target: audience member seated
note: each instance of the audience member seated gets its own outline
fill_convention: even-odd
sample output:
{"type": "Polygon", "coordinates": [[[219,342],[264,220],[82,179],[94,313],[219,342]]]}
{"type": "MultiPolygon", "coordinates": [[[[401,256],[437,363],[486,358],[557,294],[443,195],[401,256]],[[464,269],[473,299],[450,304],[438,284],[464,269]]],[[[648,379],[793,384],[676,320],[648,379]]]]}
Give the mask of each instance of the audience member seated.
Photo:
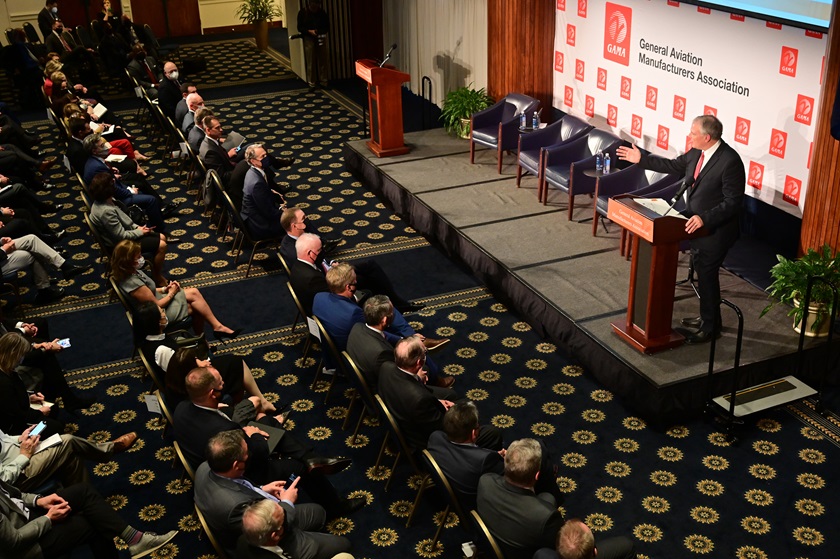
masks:
{"type": "Polygon", "coordinates": [[[249,505],[242,515],[242,533],[236,551],[236,557],[240,559],[269,559],[289,556],[302,559],[353,559],[352,555],[342,550],[350,549],[351,543],[343,537],[319,532],[324,528],[324,518],[320,511],[305,510],[306,505],[291,504],[281,499],[272,498],[258,501],[249,505]]]}
{"type": "Polygon", "coordinates": [[[0,144],[12,144],[32,155],[37,155],[38,151],[36,147],[40,141],[38,136],[25,130],[22,126],[13,119],[6,115],[0,114],[0,144]]]}
{"type": "Polygon", "coordinates": [[[105,245],[105,249],[113,253],[114,247],[122,241],[135,241],[139,244],[141,253],[154,255],[151,265],[151,272],[156,284],[162,286],[168,283],[163,274],[163,267],[167,250],[166,235],[154,231],[154,227],[136,225],[127,214],[115,204],[116,181],[110,173],[97,173],[89,183],[89,191],[93,201],[90,213],[90,220],[105,245]]]}
{"type": "Polygon", "coordinates": [[[534,555],[534,559],[576,559],[633,559],[637,557],[633,543],[629,538],[623,537],[606,538],[596,546],[595,538],[590,529],[584,522],[577,518],[573,518],[566,521],[560,529],[557,536],[556,549],[542,548],[534,555]]]}
{"type": "Polygon", "coordinates": [[[20,436],[14,437],[0,431],[0,480],[14,486],[23,491],[32,491],[44,485],[51,479],[55,478],[64,486],[86,482],[90,479],[84,461],[104,462],[111,459],[115,454],[125,451],[133,445],[137,438],[137,434],[133,432],[123,435],[108,443],[94,443],[83,438],[67,434],[60,435],[60,443],[44,449],[38,449],[43,438],[39,435],[29,435],[36,425],[31,425],[20,436]]]}
{"type": "Polygon", "coordinates": [[[93,401],[81,399],[73,393],[67,384],[62,371],[49,368],[37,370],[22,365],[23,360],[32,349],[32,344],[20,334],[15,332],[9,332],[0,337],[0,409],[0,430],[6,433],[22,433],[31,424],[43,421],[47,424],[41,436],[46,437],[63,431],[64,423],[56,418],[57,412],[51,405],[44,405],[46,394],[53,398],[59,397],[74,405],[69,408],[78,409],[89,406],[93,401]],[[37,391],[39,382],[44,393],[37,391]],[[22,378],[22,374],[26,376],[27,382],[22,378]],[[40,406],[37,410],[31,405],[40,406]]]}
{"type": "MultiPolygon", "coordinates": [[[[277,205],[277,201],[282,199],[279,193],[271,189],[268,183],[266,167],[266,161],[270,161],[270,157],[266,152],[262,144],[256,143],[248,146],[245,151],[245,159],[251,166],[245,177],[242,202],[241,216],[252,237],[258,240],[265,239],[279,239],[284,233],[280,220],[281,212],[277,205]]],[[[204,139],[206,143],[213,141],[212,136],[215,132],[212,128],[208,128],[208,138],[204,139]]]]}
{"type": "MultiPolygon", "coordinates": [[[[223,132],[221,124],[216,116],[205,117],[205,135],[199,149],[199,155],[208,170],[213,169],[218,173],[223,184],[227,184],[234,168],[238,153],[235,147],[227,150],[221,145],[223,132]]],[[[249,181],[246,176],[246,187],[249,181]]],[[[192,138],[192,129],[189,134],[192,138]]],[[[199,114],[200,109],[194,114],[199,114]]],[[[198,127],[197,122],[194,128],[198,127]]]]}
{"type": "MultiPolygon", "coordinates": [[[[208,117],[213,116],[213,112],[210,108],[204,107],[196,111],[195,118],[195,126],[191,129],[187,138],[187,142],[196,156],[199,156],[202,146],[202,144],[206,136],[205,128],[209,123],[208,117]]],[[[204,161],[203,156],[201,161],[204,161]]]]}
{"type": "Polygon", "coordinates": [[[92,83],[99,82],[99,78],[96,67],[97,68],[92,49],[87,49],[82,46],[74,46],[67,42],[61,35],[64,30],[63,24],[59,19],[53,23],[52,32],[46,35],[44,41],[47,51],[59,53],[62,62],[68,67],[74,68],[85,81],[92,83]]]}
{"type": "Polygon", "coordinates": [[[174,530],[162,535],[140,531],[125,522],[91,484],[85,483],[68,486],[46,496],[25,493],[0,480],[0,523],[4,527],[0,532],[0,546],[8,556],[26,559],[63,557],[75,548],[88,545],[94,559],[112,559],[118,556],[113,538],[120,537],[127,545],[132,558],[144,557],[171,541],[178,533],[174,530]]]}
{"type": "MultiPolygon", "coordinates": [[[[394,320],[395,312],[393,305],[385,295],[374,295],[365,300],[363,308],[364,322],[358,322],[353,325],[350,331],[347,342],[347,351],[364,376],[371,390],[376,391],[378,386],[378,375],[383,363],[394,361],[394,347],[388,339],[386,332],[394,320]]],[[[438,387],[445,388],[451,387],[455,381],[454,377],[441,375],[440,368],[432,359],[427,357],[426,365],[428,370],[429,384],[433,392],[437,392],[438,387]]]]}
{"type": "MultiPolygon", "coordinates": [[[[194,120],[195,112],[197,109],[204,107],[204,99],[197,93],[190,93],[186,95],[185,100],[187,111],[184,115],[180,124],[180,129],[187,137],[191,129],[195,124],[194,120]]],[[[178,116],[176,106],[176,117],[178,116]]]]}
{"type": "MultiPolygon", "coordinates": [[[[312,500],[321,505],[333,516],[346,515],[363,506],[365,499],[343,499],[325,476],[343,471],[352,463],[350,459],[322,457],[304,445],[293,433],[283,430],[277,416],[268,416],[261,412],[256,398],[245,399],[235,406],[220,407],[224,383],[218,371],[211,367],[194,369],[187,377],[185,385],[190,400],[181,402],[176,408],[174,416],[174,435],[187,461],[197,469],[205,458],[207,447],[213,436],[225,431],[237,430],[240,440],[244,439],[247,445],[244,473],[257,483],[269,483],[275,480],[287,480],[292,473],[301,477],[300,485],[312,500]],[[282,433],[273,452],[269,452],[268,433],[259,426],[248,425],[255,420],[260,424],[282,433]]],[[[197,471],[196,490],[198,495],[199,475],[197,471]]],[[[242,445],[237,441],[233,446],[242,445]]]]}
{"type": "MultiPolygon", "coordinates": [[[[197,345],[190,347],[180,347],[177,340],[163,333],[169,323],[164,309],[151,302],[146,302],[138,306],[134,317],[136,330],[138,330],[142,348],[160,369],[165,381],[165,395],[168,405],[173,408],[181,401],[187,398],[185,383],[185,379],[189,372],[197,367],[210,367],[207,345],[197,345]]],[[[245,394],[257,397],[261,409],[268,413],[276,412],[276,408],[264,396],[255,381],[249,367],[242,358],[234,354],[212,356],[212,366],[220,372],[226,388],[225,395],[229,396],[234,404],[242,400],[245,394]]]]}
{"type": "Polygon", "coordinates": [[[66,234],[66,230],[53,231],[38,211],[33,212],[26,209],[1,206],[0,212],[0,237],[17,238],[33,234],[48,245],[53,246],[59,242],[66,234]]]}
{"type": "Polygon", "coordinates": [[[38,290],[35,300],[36,304],[46,304],[54,302],[63,297],[65,293],[63,288],[51,285],[50,277],[47,266],[62,272],[63,279],[69,279],[90,269],[90,266],[75,266],[35,235],[31,234],[15,239],[4,237],[0,238],[0,272],[4,277],[31,266],[34,284],[38,290]]]}
{"type": "Polygon", "coordinates": [[[290,538],[283,540],[282,549],[297,559],[312,558],[330,559],[334,554],[351,549],[349,541],[342,537],[306,531],[323,529],[328,513],[321,504],[297,504],[297,485],[305,482],[306,474],[289,483],[285,478],[257,486],[251,483],[245,476],[249,461],[254,459],[241,430],[221,431],[209,440],[206,451],[207,461],[201,464],[196,472],[195,487],[195,502],[204,515],[209,525],[231,557],[242,557],[235,552],[237,539],[242,532],[244,505],[256,500],[267,499],[271,504],[280,503],[289,514],[286,525],[290,538]]]}
{"type": "Polygon", "coordinates": [[[158,89],[158,103],[164,115],[176,122],[175,117],[175,108],[179,101],[183,99],[181,92],[180,72],[177,66],[174,62],[169,61],[164,64],[163,71],[163,78],[160,83],[158,89]]]}
{"type": "Polygon", "coordinates": [[[180,97],[175,106],[174,113],[174,118],[173,122],[176,127],[181,128],[182,123],[189,112],[189,108],[186,99],[188,95],[197,93],[197,89],[195,85],[188,82],[183,82],[180,87],[180,97]]]}
{"type": "Polygon", "coordinates": [[[498,543],[505,557],[532,557],[539,548],[554,547],[557,535],[563,523],[563,514],[557,510],[558,503],[550,493],[535,493],[536,481],[540,474],[542,454],[539,442],[533,439],[522,439],[512,443],[507,449],[504,459],[504,474],[486,473],[480,478],[477,494],[477,511],[498,543]]]}
{"type": "MultiPolygon", "coordinates": [[[[0,172],[3,179],[0,186],[4,186],[8,184],[21,184],[31,190],[50,189],[55,187],[44,181],[35,174],[36,172],[44,173],[56,163],[55,158],[47,158],[40,161],[30,155],[24,150],[12,144],[1,144],[0,149],[0,172]]],[[[52,204],[39,202],[44,213],[49,213],[47,209],[52,208],[52,204]]],[[[5,190],[0,195],[4,198],[5,190]]],[[[37,199],[33,194],[32,198],[37,199]]]]}
{"type": "Polygon", "coordinates": [[[66,104],[75,103],[93,120],[104,125],[109,122],[118,122],[117,117],[107,110],[100,115],[95,114],[94,108],[102,99],[94,92],[88,90],[84,85],[78,84],[72,85],[62,71],[52,73],[51,80],[52,85],[50,98],[53,110],[56,116],[62,117],[66,104]]]}
{"type": "Polygon", "coordinates": [[[158,93],[157,87],[159,86],[162,75],[154,57],[148,55],[145,49],[140,45],[136,45],[132,50],[131,60],[127,65],[128,72],[144,89],[149,99],[157,99],[158,93]]]}
{"type": "MultiPolygon", "coordinates": [[[[67,119],[69,137],[67,145],[67,156],[73,171],[83,175],[89,154],[84,148],[83,141],[87,136],[93,134],[90,123],[83,113],[78,113],[67,119]]],[[[150,159],[135,150],[128,139],[113,139],[105,143],[109,150],[109,155],[126,155],[126,160],[109,162],[120,174],[132,172],[136,172],[145,176],[145,171],[139,166],[139,161],[144,161],[150,159]]],[[[65,108],[73,106],[69,103],[65,108]]]]}
{"type": "MultiPolygon", "coordinates": [[[[385,363],[380,371],[378,388],[379,394],[397,422],[409,446],[416,450],[426,448],[430,435],[435,431],[443,428],[443,420],[446,410],[454,405],[453,400],[458,396],[450,389],[448,397],[442,398],[426,386],[427,376],[423,369],[426,358],[426,350],[419,336],[412,336],[399,341],[395,348],[395,362],[385,363]]],[[[481,426],[475,443],[479,446],[495,451],[502,450],[502,436],[498,429],[492,426],[481,426]]]]}
{"type": "MultiPolygon", "coordinates": [[[[346,263],[334,264],[324,276],[329,292],[319,292],[315,294],[312,304],[312,313],[319,318],[340,351],[345,350],[350,331],[356,323],[365,322],[364,314],[355,298],[357,287],[357,279],[353,266],[346,263]]],[[[385,331],[386,339],[394,344],[401,338],[413,336],[417,334],[400,312],[395,309],[391,323],[385,331]]],[[[428,349],[438,348],[449,340],[426,338],[421,335],[418,337],[428,349]]],[[[298,241],[298,245],[306,245],[311,239],[310,234],[304,234],[298,241]]],[[[308,263],[304,261],[297,265],[300,269],[308,263]]],[[[296,273],[293,268],[292,281],[296,273]]],[[[320,239],[315,238],[320,244],[320,239]]]]}
{"type": "Polygon", "coordinates": [[[211,326],[214,335],[218,340],[232,339],[238,336],[242,329],[233,330],[223,324],[217,319],[208,303],[197,288],[182,288],[177,281],[171,281],[159,287],[142,271],[144,261],[139,243],[129,240],[124,240],[117,244],[112,254],[112,274],[119,287],[138,305],[145,302],[151,302],[166,310],[167,319],[171,322],[179,323],[190,317],[194,331],[198,334],[204,332],[205,322],[211,326]]]}

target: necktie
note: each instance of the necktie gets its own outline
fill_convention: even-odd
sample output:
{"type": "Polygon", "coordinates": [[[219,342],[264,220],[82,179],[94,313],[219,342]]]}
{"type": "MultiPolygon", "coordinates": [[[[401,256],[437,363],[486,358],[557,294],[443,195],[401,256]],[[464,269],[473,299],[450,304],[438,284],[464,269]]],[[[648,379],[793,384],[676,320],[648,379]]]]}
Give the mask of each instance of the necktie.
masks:
{"type": "Polygon", "coordinates": [[[235,478],[237,479],[232,479],[232,481],[251,490],[265,498],[269,499],[275,502],[279,502],[279,500],[274,496],[266,492],[260,487],[254,486],[251,482],[244,478],[235,478]]]}
{"type": "Polygon", "coordinates": [[[72,50],[69,44],[68,43],[61,34],[57,34],[64,48],[68,52],[72,50]]]}
{"type": "Polygon", "coordinates": [[[701,152],[701,155],[699,159],[695,168],[694,175],[695,180],[699,176],[704,160],[704,152],[701,152]]]}
{"type": "Polygon", "coordinates": [[[158,81],[155,75],[152,71],[149,65],[146,61],[145,62],[144,60],[143,65],[150,79],[150,81],[153,85],[157,85],[158,81]]]}

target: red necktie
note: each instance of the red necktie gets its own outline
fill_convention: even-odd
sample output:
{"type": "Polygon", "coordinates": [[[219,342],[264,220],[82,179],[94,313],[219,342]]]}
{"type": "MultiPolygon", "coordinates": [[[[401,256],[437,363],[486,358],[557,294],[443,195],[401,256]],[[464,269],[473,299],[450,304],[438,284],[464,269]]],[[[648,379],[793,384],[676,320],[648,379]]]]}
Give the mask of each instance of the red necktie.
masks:
{"type": "Polygon", "coordinates": [[[701,152],[701,155],[699,159],[695,168],[694,175],[695,181],[698,176],[699,176],[704,160],[704,152],[701,152]]]}
{"type": "Polygon", "coordinates": [[[144,61],[143,64],[152,84],[157,86],[158,82],[158,81],[155,75],[146,61],[144,61]]]}
{"type": "Polygon", "coordinates": [[[59,37],[64,48],[68,52],[72,50],[70,46],[66,40],[64,39],[62,35],[58,34],[59,37]]]}

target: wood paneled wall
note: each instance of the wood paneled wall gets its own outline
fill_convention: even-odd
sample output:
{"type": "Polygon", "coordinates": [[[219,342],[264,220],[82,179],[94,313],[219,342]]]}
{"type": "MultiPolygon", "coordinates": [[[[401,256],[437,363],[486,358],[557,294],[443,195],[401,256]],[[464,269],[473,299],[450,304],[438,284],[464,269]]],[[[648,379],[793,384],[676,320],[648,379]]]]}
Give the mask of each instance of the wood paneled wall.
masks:
{"type": "Polygon", "coordinates": [[[800,240],[799,250],[802,254],[809,248],[817,248],[827,243],[836,251],[840,249],[840,141],[834,139],[830,133],[830,123],[833,106],[840,76],[840,10],[835,7],[828,40],[828,50],[826,54],[822,93],[819,103],[819,117],[817,121],[800,240]]]}
{"type": "Polygon", "coordinates": [[[487,0],[488,32],[488,93],[498,99],[511,92],[524,93],[540,100],[544,109],[542,114],[544,121],[550,117],[552,104],[555,13],[555,3],[544,0],[487,0]]]}

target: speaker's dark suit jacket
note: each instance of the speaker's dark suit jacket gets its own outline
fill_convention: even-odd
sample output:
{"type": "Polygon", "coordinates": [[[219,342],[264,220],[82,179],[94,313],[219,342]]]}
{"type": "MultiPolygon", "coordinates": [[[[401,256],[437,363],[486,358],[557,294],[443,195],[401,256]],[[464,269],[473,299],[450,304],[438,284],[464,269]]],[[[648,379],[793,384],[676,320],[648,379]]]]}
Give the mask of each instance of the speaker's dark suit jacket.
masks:
{"type": "Polygon", "coordinates": [[[427,449],[432,455],[451,484],[464,510],[472,510],[476,508],[476,498],[479,481],[483,474],[490,472],[502,475],[504,471],[504,460],[498,452],[470,444],[455,444],[451,442],[443,431],[434,431],[429,438],[427,449]]]}
{"type": "Polygon", "coordinates": [[[539,498],[533,491],[517,487],[507,483],[501,475],[494,473],[487,473],[480,478],[477,495],[477,511],[500,546],[506,558],[531,558],[538,549],[546,547],[554,548],[557,533],[564,522],[563,516],[557,509],[552,496],[541,493],[539,498]]]}
{"type": "Polygon", "coordinates": [[[371,390],[376,391],[378,386],[379,369],[387,362],[394,362],[394,347],[385,338],[383,334],[370,328],[363,322],[354,325],[350,332],[347,342],[347,351],[365,378],[371,390]]]}
{"type": "Polygon", "coordinates": [[[308,316],[312,316],[312,309],[314,298],[317,293],[328,291],[328,287],[324,273],[300,261],[295,258],[291,263],[290,270],[291,273],[290,282],[295,292],[308,316]]]}
{"type": "Polygon", "coordinates": [[[379,373],[378,391],[384,402],[395,418],[405,438],[408,445],[415,449],[424,449],[430,436],[433,432],[442,428],[445,411],[441,403],[428,387],[401,370],[392,362],[384,364],[379,373]]]}

